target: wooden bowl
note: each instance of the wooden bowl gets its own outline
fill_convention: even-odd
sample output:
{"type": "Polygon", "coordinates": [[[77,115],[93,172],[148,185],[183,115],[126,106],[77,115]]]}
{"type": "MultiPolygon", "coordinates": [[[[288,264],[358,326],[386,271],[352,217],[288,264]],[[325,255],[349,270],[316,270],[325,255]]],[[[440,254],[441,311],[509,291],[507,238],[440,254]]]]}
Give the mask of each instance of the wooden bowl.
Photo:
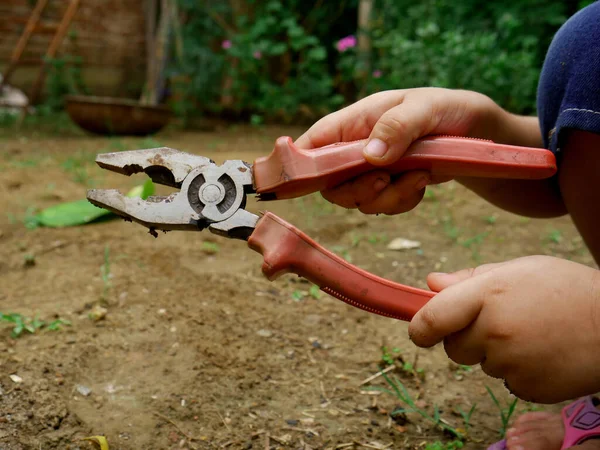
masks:
{"type": "Polygon", "coordinates": [[[80,127],[89,132],[100,135],[121,135],[144,136],[154,134],[167,125],[173,113],[167,106],[145,106],[134,100],[105,97],[85,96],[66,96],[66,109],[71,119],[80,127]]]}

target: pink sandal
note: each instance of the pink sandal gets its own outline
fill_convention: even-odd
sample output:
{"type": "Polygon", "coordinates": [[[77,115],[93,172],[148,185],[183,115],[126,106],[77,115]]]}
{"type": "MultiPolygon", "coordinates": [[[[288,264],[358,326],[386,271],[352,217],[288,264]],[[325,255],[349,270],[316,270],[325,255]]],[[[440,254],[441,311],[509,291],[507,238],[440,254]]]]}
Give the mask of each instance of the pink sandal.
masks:
{"type": "MultiPolygon", "coordinates": [[[[597,407],[600,403],[598,399],[588,396],[580,399],[566,406],[562,411],[562,416],[565,427],[565,437],[561,449],[564,450],[580,444],[589,439],[596,438],[600,438],[600,411],[597,407]]],[[[487,450],[506,450],[506,441],[503,440],[490,446],[487,450]]]]}

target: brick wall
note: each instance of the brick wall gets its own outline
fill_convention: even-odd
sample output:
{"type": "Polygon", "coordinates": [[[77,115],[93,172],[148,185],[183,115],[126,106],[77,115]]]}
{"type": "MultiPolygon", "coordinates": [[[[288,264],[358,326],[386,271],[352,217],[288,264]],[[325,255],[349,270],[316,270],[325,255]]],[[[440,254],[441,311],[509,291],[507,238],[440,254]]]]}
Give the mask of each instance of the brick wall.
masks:
{"type": "MultiPolygon", "coordinates": [[[[58,53],[79,56],[83,61],[83,79],[91,94],[133,97],[138,96],[144,81],[145,55],[143,0],[80,0],[80,6],[58,53]]],[[[35,3],[30,0],[0,0],[0,71],[5,67],[35,3]]],[[[47,31],[43,29],[32,37],[23,58],[31,62],[42,57],[55,31],[48,27],[47,31]]],[[[50,0],[42,17],[41,24],[50,26],[58,24],[68,4],[68,0],[50,0]]],[[[11,78],[11,84],[23,89],[28,89],[40,66],[30,62],[17,70],[11,78]]]]}

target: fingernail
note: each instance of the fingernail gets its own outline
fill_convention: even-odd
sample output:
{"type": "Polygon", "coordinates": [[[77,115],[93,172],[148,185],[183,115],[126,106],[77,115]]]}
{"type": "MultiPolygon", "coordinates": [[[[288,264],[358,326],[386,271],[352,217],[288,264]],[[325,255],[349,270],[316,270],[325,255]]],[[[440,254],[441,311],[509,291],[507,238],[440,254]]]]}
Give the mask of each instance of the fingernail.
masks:
{"type": "Polygon", "coordinates": [[[423,189],[428,185],[430,180],[426,177],[423,177],[419,179],[419,180],[415,185],[415,189],[419,191],[423,189]]]}
{"type": "Polygon", "coordinates": [[[509,438],[514,438],[517,430],[514,428],[509,428],[506,432],[506,437],[509,438]]]}
{"type": "Polygon", "coordinates": [[[379,178],[374,182],[373,189],[377,192],[379,192],[383,190],[388,184],[386,181],[380,178],[379,178]]]}
{"type": "Polygon", "coordinates": [[[388,147],[386,143],[380,139],[374,138],[369,141],[365,148],[365,152],[371,157],[380,158],[386,154],[388,147]]]}

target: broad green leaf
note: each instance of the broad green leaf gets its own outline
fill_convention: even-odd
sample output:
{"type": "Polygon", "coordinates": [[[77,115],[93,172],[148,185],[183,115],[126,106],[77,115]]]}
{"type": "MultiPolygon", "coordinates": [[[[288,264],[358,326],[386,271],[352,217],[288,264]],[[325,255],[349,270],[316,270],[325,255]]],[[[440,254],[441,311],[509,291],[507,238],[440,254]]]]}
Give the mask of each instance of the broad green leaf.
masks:
{"type": "MultiPolygon", "coordinates": [[[[85,199],[57,205],[47,208],[33,218],[39,225],[54,228],[58,228],[74,226],[86,224],[94,221],[102,217],[114,216],[113,212],[94,206],[85,199]]],[[[155,187],[151,180],[148,180],[142,185],[137,186],[125,195],[129,197],[138,197],[145,199],[153,194],[155,187]]]]}

